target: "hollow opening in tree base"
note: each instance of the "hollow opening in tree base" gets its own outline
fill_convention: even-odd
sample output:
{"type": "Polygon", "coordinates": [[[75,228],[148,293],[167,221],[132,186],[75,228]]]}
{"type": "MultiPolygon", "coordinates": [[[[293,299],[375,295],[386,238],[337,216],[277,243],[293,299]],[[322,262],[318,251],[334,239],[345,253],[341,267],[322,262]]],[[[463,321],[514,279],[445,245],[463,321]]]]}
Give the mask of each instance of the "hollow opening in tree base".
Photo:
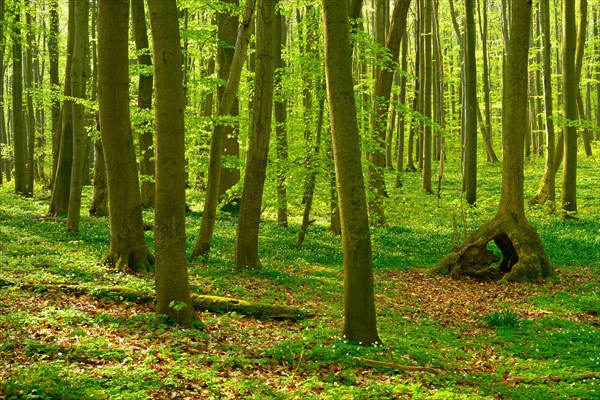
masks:
{"type": "Polygon", "coordinates": [[[553,267],[547,257],[541,240],[535,228],[522,216],[515,216],[507,213],[497,215],[468,237],[463,244],[453,250],[435,267],[434,271],[449,274],[453,277],[470,276],[487,281],[536,281],[545,279],[554,275],[553,267]]]}

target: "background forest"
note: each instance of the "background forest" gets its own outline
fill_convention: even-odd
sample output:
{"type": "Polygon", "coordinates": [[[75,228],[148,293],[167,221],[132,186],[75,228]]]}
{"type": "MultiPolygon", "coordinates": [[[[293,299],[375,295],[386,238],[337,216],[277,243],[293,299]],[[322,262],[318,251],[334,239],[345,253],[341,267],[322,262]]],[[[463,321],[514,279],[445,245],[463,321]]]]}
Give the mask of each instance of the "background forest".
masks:
{"type": "Polygon", "coordinates": [[[600,295],[600,209],[597,198],[600,127],[600,1],[591,0],[399,0],[393,1],[157,0],[0,0],[0,381],[0,395],[9,398],[491,398],[600,398],[600,295]]]}

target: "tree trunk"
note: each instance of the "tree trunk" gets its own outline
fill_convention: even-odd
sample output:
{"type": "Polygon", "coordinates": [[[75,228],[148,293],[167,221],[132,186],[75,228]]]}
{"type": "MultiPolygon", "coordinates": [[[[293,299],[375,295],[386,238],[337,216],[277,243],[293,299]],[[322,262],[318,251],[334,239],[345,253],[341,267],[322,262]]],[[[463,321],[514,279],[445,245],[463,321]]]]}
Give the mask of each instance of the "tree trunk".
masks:
{"type": "MultiPolygon", "coordinates": [[[[302,221],[298,235],[296,247],[300,248],[304,240],[308,226],[310,223],[310,214],[314,197],[314,193],[318,168],[313,161],[309,167],[308,175],[306,180],[306,184],[304,202],[305,206],[302,221]]],[[[319,99],[318,112],[318,116],[315,141],[311,159],[314,160],[318,157],[320,149],[323,124],[324,104],[325,97],[319,92],[317,96],[319,99]]],[[[320,83],[318,87],[323,87],[320,83]]]]}
{"type": "Polygon", "coordinates": [[[14,148],[15,172],[15,193],[26,196],[30,196],[27,184],[27,133],[25,117],[23,106],[23,48],[21,38],[21,5],[18,3],[13,5],[14,9],[13,32],[15,40],[13,40],[12,61],[13,68],[12,87],[12,128],[14,148]]]}
{"type": "Polygon", "coordinates": [[[402,0],[395,5],[392,21],[385,43],[386,48],[389,53],[389,64],[380,70],[376,77],[375,92],[373,99],[373,109],[371,121],[371,127],[373,134],[373,141],[377,148],[369,154],[369,182],[370,190],[374,192],[374,198],[370,199],[369,205],[373,222],[380,224],[385,224],[385,215],[382,202],[383,197],[387,197],[384,178],[385,162],[385,149],[389,104],[393,79],[393,67],[398,62],[400,51],[401,39],[406,29],[408,11],[411,0],[402,0]]]}
{"type": "Polygon", "coordinates": [[[71,96],[79,100],[72,103],[73,123],[73,155],[70,185],[70,194],[68,207],[67,230],[78,233],[79,229],[84,164],[86,151],[87,136],[85,131],[84,110],[83,100],[85,99],[85,91],[87,78],[86,73],[85,62],[88,40],[89,0],[75,0],[75,25],[74,48],[72,56],[71,83],[71,96]]]}
{"type": "MultiPolygon", "coordinates": [[[[546,141],[546,152],[545,171],[539,188],[534,197],[530,200],[530,204],[543,204],[548,200],[548,209],[552,214],[555,209],[555,181],[556,177],[555,156],[555,133],[553,111],[552,65],[552,55],[550,31],[550,9],[549,0],[540,0],[540,22],[542,34],[542,65],[545,125],[546,141]]],[[[557,144],[562,147],[562,141],[557,144]]]]}
{"type": "MultiPolygon", "coordinates": [[[[59,73],[58,65],[59,53],[58,47],[59,31],[58,0],[53,0],[50,4],[48,14],[49,14],[50,30],[48,33],[48,56],[50,63],[50,88],[53,94],[58,94],[60,89],[59,87],[60,83],[58,75],[59,73]]],[[[52,174],[50,180],[50,187],[54,187],[54,180],[56,176],[56,171],[58,160],[58,155],[60,143],[59,139],[60,135],[59,129],[61,128],[60,117],[60,101],[54,96],[52,96],[51,116],[52,120],[52,174]]]]}
{"type": "MultiPolygon", "coordinates": [[[[196,257],[209,254],[210,243],[214,229],[219,198],[219,193],[221,174],[221,165],[224,134],[224,124],[215,124],[211,140],[209,163],[208,167],[207,188],[200,230],[192,255],[196,257]]],[[[244,14],[239,26],[236,40],[235,51],[225,91],[217,109],[217,119],[225,116],[230,115],[237,93],[240,82],[243,64],[245,60],[251,29],[256,0],[249,0],[245,7],[244,14]]]]}
{"type": "Polygon", "coordinates": [[[274,108],[276,143],[277,162],[276,166],[277,182],[277,202],[278,226],[283,227],[288,227],[288,212],[286,180],[287,182],[288,145],[286,121],[287,121],[287,103],[284,91],[282,87],[283,77],[286,71],[285,63],[282,58],[282,49],[286,42],[286,36],[285,16],[280,13],[275,18],[275,29],[274,36],[276,40],[274,58],[274,64],[276,67],[275,77],[276,81],[275,86],[276,90],[274,108]]]}
{"type": "Polygon", "coordinates": [[[155,219],[156,292],[157,296],[156,310],[158,314],[165,314],[175,318],[180,325],[190,325],[193,314],[186,264],[185,211],[185,186],[186,182],[184,133],[185,97],[183,86],[183,59],[181,49],[176,0],[148,0],[153,43],[154,70],[156,93],[156,196],[155,219]]]}
{"type": "Polygon", "coordinates": [[[476,34],[474,14],[476,5],[474,0],[465,0],[465,79],[464,83],[465,89],[464,109],[465,121],[465,151],[463,173],[464,188],[466,192],[466,199],[469,205],[475,205],[477,197],[477,103],[477,94],[476,45],[476,34]]]}
{"type": "Polygon", "coordinates": [[[506,77],[504,84],[505,108],[503,114],[504,135],[503,149],[502,188],[498,214],[467,238],[463,244],[444,258],[436,268],[437,271],[448,273],[455,277],[465,274],[477,276],[488,279],[495,279],[499,277],[504,281],[540,280],[554,275],[553,268],[545,253],[543,245],[535,227],[528,222],[524,210],[524,139],[523,128],[527,120],[527,71],[531,14],[531,2],[520,0],[512,0],[512,11],[508,49],[506,77]],[[504,255],[501,260],[486,248],[492,240],[504,255]],[[501,261],[497,269],[490,265],[497,261],[501,261]]]}
{"type": "MultiPolygon", "coordinates": [[[[577,100],[578,86],[576,53],[577,41],[575,25],[575,3],[571,0],[563,0],[563,38],[562,59],[563,81],[563,116],[566,122],[573,122],[578,119],[577,100]]],[[[577,147],[577,129],[575,125],[571,124],[567,124],[563,129],[564,135],[564,157],[562,181],[562,208],[564,212],[563,217],[570,218],[577,212],[576,193],[577,147]]]]}
{"type": "MultiPolygon", "coordinates": [[[[398,114],[397,152],[396,163],[396,173],[395,188],[401,188],[403,184],[402,178],[403,174],[404,151],[406,116],[408,110],[402,108],[398,114]]],[[[402,37],[401,50],[401,54],[400,58],[401,62],[401,71],[407,71],[408,65],[408,34],[406,29],[402,37]]],[[[400,86],[399,103],[401,107],[405,107],[406,99],[406,93],[407,79],[404,73],[400,78],[400,86]]]]}
{"type": "Polygon", "coordinates": [[[488,8],[488,4],[487,0],[480,0],[478,9],[479,13],[480,30],[482,43],[483,71],[483,88],[485,111],[484,115],[485,119],[483,124],[483,128],[485,132],[483,136],[484,142],[486,146],[487,161],[493,163],[498,162],[498,159],[493,149],[491,140],[492,134],[491,109],[490,90],[489,64],[488,49],[488,45],[487,41],[488,37],[488,16],[487,12],[488,8]]]}
{"type": "Polygon", "coordinates": [[[433,7],[432,0],[424,0],[424,25],[425,29],[423,38],[424,42],[424,55],[423,59],[424,63],[423,96],[423,115],[427,120],[424,125],[422,158],[423,162],[422,175],[422,187],[427,194],[433,193],[432,186],[432,141],[433,131],[432,126],[433,122],[432,101],[433,81],[432,77],[433,73],[432,60],[433,56],[432,45],[432,23],[433,7]]]}
{"type": "MultiPolygon", "coordinates": [[[[576,91],[578,114],[579,119],[583,121],[587,120],[583,99],[580,86],[582,77],[583,65],[583,59],[585,47],[585,43],[587,32],[587,25],[588,5],[587,0],[579,0],[579,24],[577,36],[575,73],[577,85],[577,93],[576,91]]],[[[589,130],[585,124],[582,129],[582,137],[584,145],[584,149],[587,157],[591,157],[592,153],[589,130]]]]}
{"type": "MultiPolygon", "coordinates": [[[[4,24],[0,24],[0,185],[3,185],[4,161],[2,154],[4,145],[6,144],[6,127],[4,101],[5,101],[4,94],[4,89],[5,67],[4,63],[6,47],[6,41],[4,28],[4,24]]],[[[0,21],[5,21],[5,7],[4,0],[0,0],[0,21]]]]}
{"type": "MultiPolygon", "coordinates": [[[[240,170],[237,162],[240,155],[240,149],[238,137],[238,127],[239,123],[237,121],[234,126],[228,124],[224,127],[222,152],[223,156],[229,158],[221,167],[220,177],[219,192],[218,197],[220,202],[223,202],[223,209],[237,210],[239,207],[240,195],[236,187],[236,192],[227,192],[233,190],[240,179],[240,170]]],[[[229,76],[233,59],[235,55],[235,44],[237,36],[237,21],[230,15],[218,13],[217,18],[219,42],[223,44],[218,47],[218,66],[217,75],[219,79],[227,80],[229,76]]],[[[239,114],[239,107],[237,95],[230,110],[229,115],[236,118],[239,114]]],[[[223,97],[224,87],[220,85],[217,89],[217,103],[218,105],[223,97]]],[[[237,5],[239,0],[228,0],[227,2],[237,5]]]]}
{"type": "Polygon", "coordinates": [[[53,215],[60,215],[67,214],[70,195],[70,187],[72,163],[73,137],[73,117],[72,113],[73,109],[71,98],[71,80],[72,56],[74,48],[75,22],[75,0],[69,0],[69,8],[66,57],[63,94],[65,98],[62,105],[60,120],[58,130],[54,135],[56,138],[55,142],[58,147],[54,149],[57,153],[56,172],[53,179],[52,196],[49,209],[49,213],[53,215]]]}
{"type": "Polygon", "coordinates": [[[93,190],[93,198],[91,207],[88,213],[93,216],[109,216],[108,203],[107,182],[105,161],[104,157],[102,141],[97,139],[94,143],[94,167],[93,190]]]}
{"type": "Polygon", "coordinates": [[[144,240],[144,236],[138,175],[136,167],[129,108],[128,42],[129,2],[120,0],[103,0],[98,3],[98,95],[100,114],[100,123],[107,173],[109,192],[110,220],[110,246],[106,261],[120,270],[130,270],[136,273],[146,274],[150,271],[154,260],[144,240]]]}
{"type": "Polygon", "coordinates": [[[140,174],[142,178],[141,183],[141,199],[143,207],[154,207],[155,185],[154,178],[155,174],[154,145],[152,120],[150,116],[152,105],[153,79],[152,72],[152,60],[148,43],[148,36],[146,22],[146,16],[143,0],[131,0],[131,7],[133,31],[135,41],[136,51],[138,52],[137,61],[140,66],[144,68],[138,79],[137,105],[141,112],[142,116],[142,121],[137,128],[139,133],[138,137],[140,158],[139,165],[140,174]]]}
{"type": "MultiPolygon", "coordinates": [[[[26,167],[27,165],[26,178],[26,189],[28,198],[33,196],[33,191],[35,172],[35,132],[36,128],[35,111],[33,103],[33,91],[35,90],[33,60],[34,43],[33,26],[33,22],[30,10],[27,8],[25,13],[27,30],[26,37],[26,47],[23,56],[25,60],[24,77],[24,82],[27,89],[26,106],[25,114],[26,116],[27,146],[26,167]]],[[[26,0],[24,4],[28,6],[28,1],[26,0]]]]}
{"type": "Polygon", "coordinates": [[[325,46],[325,64],[329,107],[337,181],[337,189],[339,197],[342,229],[342,242],[344,258],[344,336],[347,340],[356,341],[366,345],[372,345],[380,341],[377,331],[374,296],[371,245],[366,197],[361,162],[360,143],[352,78],[348,17],[346,3],[332,0],[323,0],[323,11],[325,46]]]}
{"type": "Polygon", "coordinates": [[[256,29],[256,65],[252,128],[249,139],[249,146],[246,161],[246,168],[244,176],[244,186],[242,194],[235,246],[235,265],[239,268],[260,268],[261,264],[258,255],[258,240],[261,205],[267,166],[273,100],[273,55],[274,11],[276,0],[261,0],[258,9],[256,29]]]}

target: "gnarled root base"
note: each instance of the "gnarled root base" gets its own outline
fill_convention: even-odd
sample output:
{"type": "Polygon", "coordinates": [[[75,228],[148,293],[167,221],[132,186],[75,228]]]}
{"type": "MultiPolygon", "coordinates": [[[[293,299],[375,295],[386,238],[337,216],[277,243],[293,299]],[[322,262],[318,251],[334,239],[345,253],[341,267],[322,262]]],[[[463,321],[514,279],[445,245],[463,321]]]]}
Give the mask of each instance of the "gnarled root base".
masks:
{"type": "Polygon", "coordinates": [[[123,251],[124,254],[117,254],[117,252],[111,249],[105,259],[105,263],[112,265],[118,270],[120,271],[143,275],[146,275],[154,271],[154,256],[146,249],[142,248],[137,250],[123,251]]]}
{"type": "Polygon", "coordinates": [[[546,254],[541,240],[535,228],[524,218],[515,218],[510,213],[499,213],[467,238],[463,244],[445,257],[433,271],[449,274],[455,278],[465,275],[473,276],[485,279],[499,279],[504,282],[515,281],[531,281],[542,280],[554,275],[554,270],[546,254]],[[502,252],[502,260],[486,247],[492,240],[502,252]],[[499,261],[501,263],[496,267],[491,264],[499,261]]]}

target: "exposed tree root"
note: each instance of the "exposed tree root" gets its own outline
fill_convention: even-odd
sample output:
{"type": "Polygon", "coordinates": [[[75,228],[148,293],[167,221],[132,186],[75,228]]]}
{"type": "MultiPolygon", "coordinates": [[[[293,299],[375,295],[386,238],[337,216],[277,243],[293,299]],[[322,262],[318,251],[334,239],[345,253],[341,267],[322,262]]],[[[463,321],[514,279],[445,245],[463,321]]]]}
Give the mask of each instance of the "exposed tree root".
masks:
{"type": "Polygon", "coordinates": [[[535,228],[524,218],[517,218],[508,213],[499,213],[493,218],[468,237],[462,245],[454,250],[441,261],[434,271],[449,274],[455,278],[465,275],[491,280],[499,278],[504,282],[515,281],[531,281],[542,280],[554,275],[554,270],[546,254],[541,240],[535,228]],[[487,248],[488,243],[493,241],[502,253],[502,260],[487,248]],[[500,261],[497,267],[491,265],[500,261]]]}
{"type": "MultiPolygon", "coordinates": [[[[316,315],[299,308],[282,305],[276,305],[231,298],[216,296],[192,294],[192,303],[196,311],[207,311],[219,313],[235,312],[240,314],[253,316],[257,318],[284,320],[296,320],[312,318],[316,315]]],[[[154,303],[156,299],[153,293],[139,291],[131,288],[117,286],[107,287],[90,287],[77,284],[54,283],[22,284],[7,281],[0,278],[0,287],[18,287],[22,289],[41,292],[52,290],[73,294],[84,294],[96,299],[101,299],[115,301],[128,301],[136,303],[154,303]]]]}

